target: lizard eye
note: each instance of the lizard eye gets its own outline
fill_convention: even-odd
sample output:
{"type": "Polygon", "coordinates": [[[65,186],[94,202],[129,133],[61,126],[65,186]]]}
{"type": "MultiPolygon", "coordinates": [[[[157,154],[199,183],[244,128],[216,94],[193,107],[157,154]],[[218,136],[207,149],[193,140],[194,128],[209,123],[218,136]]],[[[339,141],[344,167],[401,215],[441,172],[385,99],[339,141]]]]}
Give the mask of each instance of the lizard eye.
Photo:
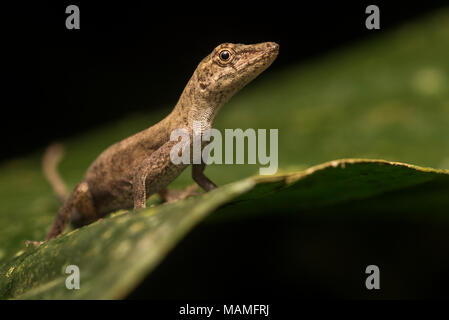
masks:
{"type": "Polygon", "coordinates": [[[231,53],[227,50],[224,50],[219,53],[220,60],[221,59],[223,61],[228,61],[230,58],[231,57],[231,53]]]}

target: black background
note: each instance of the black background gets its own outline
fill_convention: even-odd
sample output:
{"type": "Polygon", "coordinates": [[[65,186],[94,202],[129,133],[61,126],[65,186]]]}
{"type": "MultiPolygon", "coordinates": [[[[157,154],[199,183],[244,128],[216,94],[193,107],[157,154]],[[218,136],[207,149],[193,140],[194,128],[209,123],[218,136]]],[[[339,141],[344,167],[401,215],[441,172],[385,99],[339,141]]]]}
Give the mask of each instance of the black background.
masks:
{"type": "Polygon", "coordinates": [[[221,42],[248,42],[277,41],[281,46],[280,56],[269,71],[274,72],[295,63],[304,62],[343,46],[377,35],[409,20],[423,15],[443,5],[443,1],[413,3],[404,1],[391,3],[375,2],[381,10],[381,30],[369,30],[365,29],[365,8],[372,2],[253,2],[249,5],[239,1],[179,2],[160,3],[133,1],[111,2],[61,1],[47,2],[43,1],[38,4],[21,3],[13,8],[2,7],[2,16],[7,23],[4,41],[5,62],[3,76],[5,80],[2,108],[2,139],[4,143],[0,153],[0,160],[26,154],[43,147],[55,140],[61,140],[137,110],[148,110],[173,105],[199,61],[221,42]],[[67,30],[65,26],[65,7],[70,4],[77,4],[80,9],[81,30],[67,30]]]}

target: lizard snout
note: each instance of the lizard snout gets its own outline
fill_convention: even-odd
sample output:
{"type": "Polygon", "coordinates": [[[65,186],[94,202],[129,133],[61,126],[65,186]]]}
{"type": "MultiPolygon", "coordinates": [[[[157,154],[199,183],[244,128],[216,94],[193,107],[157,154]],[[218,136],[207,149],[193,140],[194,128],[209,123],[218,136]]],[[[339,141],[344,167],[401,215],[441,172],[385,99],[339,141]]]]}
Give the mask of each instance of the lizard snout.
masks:
{"type": "Polygon", "coordinates": [[[280,45],[275,42],[266,42],[266,46],[268,50],[272,51],[276,51],[277,53],[279,50],[280,45]]]}

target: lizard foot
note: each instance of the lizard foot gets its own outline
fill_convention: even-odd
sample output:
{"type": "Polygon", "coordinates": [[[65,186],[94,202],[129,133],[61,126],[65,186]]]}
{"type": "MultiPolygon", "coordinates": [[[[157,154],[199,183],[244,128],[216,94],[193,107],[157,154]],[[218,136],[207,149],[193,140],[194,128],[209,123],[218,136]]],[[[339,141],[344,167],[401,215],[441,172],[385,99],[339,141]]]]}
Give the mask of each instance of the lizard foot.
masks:
{"type": "Polygon", "coordinates": [[[198,195],[201,193],[196,191],[199,185],[195,184],[190,186],[189,186],[182,190],[170,190],[166,189],[160,192],[159,191],[159,195],[163,200],[164,202],[169,203],[184,199],[185,198],[189,196],[198,195]]]}
{"type": "Polygon", "coordinates": [[[26,247],[29,247],[29,245],[33,245],[35,247],[39,247],[42,243],[43,245],[44,241],[34,241],[26,240],[25,243],[26,247]]]}

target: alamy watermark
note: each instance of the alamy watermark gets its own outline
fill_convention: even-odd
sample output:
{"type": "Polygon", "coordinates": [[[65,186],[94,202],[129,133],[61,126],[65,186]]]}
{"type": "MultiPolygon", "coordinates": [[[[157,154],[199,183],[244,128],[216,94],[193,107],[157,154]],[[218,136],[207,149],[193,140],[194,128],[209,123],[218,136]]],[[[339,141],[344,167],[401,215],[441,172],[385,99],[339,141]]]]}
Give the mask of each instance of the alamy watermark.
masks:
{"type": "Polygon", "coordinates": [[[366,7],[365,12],[365,13],[370,15],[365,19],[365,25],[368,30],[376,30],[380,29],[380,11],[378,6],[376,5],[370,5],[366,7]]]}
{"type": "Polygon", "coordinates": [[[235,164],[245,164],[245,139],[247,142],[247,164],[254,164],[258,163],[265,166],[258,169],[261,175],[268,175],[275,174],[278,169],[278,129],[269,129],[269,154],[267,154],[267,129],[256,129],[249,128],[244,131],[241,129],[225,129],[224,140],[224,159],[223,156],[223,137],[220,131],[214,128],[210,128],[203,130],[204,127],[200,121],[194,121],[191,136],[187,129],[181,128],[173,130],[170,137],[170,141],[179,142],[171,149],[170,156],[171,162],[177,165],[180,164],[234,164],[234,140],[235,142],[235,164]],[[206,146],[202,147],[205,142],[209,142],[206,146]]]}
{"type": "Polygon", "coordinates": [[[80,11],[78,6],[76,5],[70,5],[66,7],[66,11],[65,12],[70,15],[68,15],[65,22],[66,26],[66,28],[70,30],[74,29],[79,30],[80,28],[80,11]]]}
{"type": "Polygon", "coordinates": [[[80,288],[80,270],[78,266],[76,265],[68,265],[65,270],[65,273],[70,275],[66,278],[65,284],[67,289],[72,290],[79,290],[80,288]]]}
{"type": "Polygon", "coordinates": [[[366,278],[365,285],[368,290],[372,290],[374,289],[379,290],[380,288],[380,270],[378,266],[376,265],[370,265],[366,267],[365,273],[370,275],[366,278]]]}

